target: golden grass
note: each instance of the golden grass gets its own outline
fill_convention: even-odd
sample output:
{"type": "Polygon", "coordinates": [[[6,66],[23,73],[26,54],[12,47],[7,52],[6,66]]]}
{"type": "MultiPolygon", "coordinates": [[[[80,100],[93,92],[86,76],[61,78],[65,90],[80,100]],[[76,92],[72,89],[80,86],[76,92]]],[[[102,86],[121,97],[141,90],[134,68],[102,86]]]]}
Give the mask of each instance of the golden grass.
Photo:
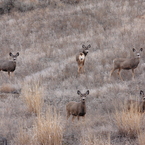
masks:
{"type": "Polygon", "coordinates": [[[36,140],[38,144],[47,145],[62,145],[63,134],[64,132],[63,128],[63,124],[61,120],[60,114],[55,111],[57,110],[50,108],[46,111],[48,112],[44,115],[39,115],[35,122],[34,128],[33,132],[34,130],[35,142],[36,140]]]}
{"type": "Polygon", "coordinates": [[[10,93],[16,91],[16,89],[11,85],[7,83],[3,84],[0,88],[0,92],[6,93],[10,93]]]}
{"type": "Polygon", "coordinates": [[[140,133],[142,118],[142,113],[140,113],[136,108],[135,110],[132,106],[132,108],[130,108],[130,110],[125,109],[127,108],[123,108],[123,110],[119,111],[120,110],[116,110],[115,115],[115,119],[119,134],[122,136],[133,138],[136,138],[139,133],[140,133]]]}
{"type": "Polygon", "coordinates": [[[22,96],[28,108],[28,111],[32,113],[32,112],[38,114],[40,114],[44,101],[43,99],[43,95],[44,89],[41,84],[39,79],[37,80],[38,79],[31,77],[33,78],[28,81],[24,81],[24,84],[22,88],[22,96]]]}

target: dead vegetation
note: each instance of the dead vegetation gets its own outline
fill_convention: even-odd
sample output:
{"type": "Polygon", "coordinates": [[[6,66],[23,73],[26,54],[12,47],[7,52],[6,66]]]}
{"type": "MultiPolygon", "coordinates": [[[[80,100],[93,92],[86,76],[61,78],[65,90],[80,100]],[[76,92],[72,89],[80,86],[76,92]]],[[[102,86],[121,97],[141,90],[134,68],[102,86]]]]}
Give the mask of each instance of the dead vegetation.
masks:
{"type": "MultiPolygon", "coordinates": [[[[15,76],[9,79],[3,70],[0,74],[0,111],[1,115],[0,128],[0,137],[5,138],[8,145],[38,145],[42,144],[67,145],[99,145],[144,145],[144,114],[137,111],[130,110],[126,110],[126,106],[122,105],[128,100],[136,100],[140,90],[144,91],[145,85],[144,80],[145,76],[144,69],[144,63],[145,59],[143,50],[140,62],[135,70],[135,80],[131,79],[131,73],[127,70],[123,70],[121,75],[124,81],[117,78],[117,74],[113,73],[111,81],[109,77],[112,66],[112,61],[116,58],[129,58],[130,48],[140,49],[144,47],[144,40],[145,36],[144,29],[145,21],[144,16],[145,2],[133,0],[132,1],[122,0],[115,1],[113,0],[83,0],[77,1],[73,0],[69,1],[51,0],[42,1],[34,0],[16,0],[12,2],[13,6],[8,9],[8,6],[2,6],[0,13],[3,13],[0,18],[0,23],[1,35],[0,39],[1,45],[1,51],[0,56],[2,60],[8,60],[7,56],[9,52],[20,52],[17,62],[17,66],[15,70],[15,76]],[[77,89],[86,92],[87,88],[90,92],[89,96],[86,101],[87,105],[85,121],[67,121],[67,113],[65,107],[68,102],[73,101],[79,102],[79,98],[76,94],[77,89]],[[77,70],[78,66],[76,62],[76,55],[84,44],[86,46],[91,43],[85,64],[85,72],[77,76],[77,70]]],[[[7,1],[1,1],[6,3],[7,1]]]]}

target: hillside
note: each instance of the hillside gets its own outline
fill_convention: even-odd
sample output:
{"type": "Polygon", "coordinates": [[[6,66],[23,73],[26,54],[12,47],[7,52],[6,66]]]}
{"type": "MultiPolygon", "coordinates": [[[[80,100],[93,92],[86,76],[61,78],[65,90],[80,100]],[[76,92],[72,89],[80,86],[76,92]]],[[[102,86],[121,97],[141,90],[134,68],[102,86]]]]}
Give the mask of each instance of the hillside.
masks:
{"type": "Polygon", "coordinates": [[[125,110],[125,102],[129,99],[137,100],[140,96],[140,90],[145,91],[145,49],[144,45],[145,31],[145,2],[134,0],[107,0],[81,0],[73,1],[61,0],[47,1],[47,6],[46,1],[32,0],[17,0],[13,2],[13,8],[8,11],[5,8],[1,15],[1,8],[0,11],[0,40],[1,44],[0,63],[4,60],[9,60],[9,52],[15,54],[19,52],[16,69],[13,76],[9,78],[7,72],[0,71],[0,112],[1,116],[0,127],[1,127],[0,136],[6,138],[9,145],[75,145],[145,145],[144,133],[145,135],[144,126],[144,114],[133,110],[129,111],[125,110]],[[124,81],[120,80],[115,70],[110,80],[110,73],[113,67],[113,59],[121,57],[132,57],[133,53],[132,48],[138,49],[143,48],[139,65],[135,70],[135,79],[132,81],[132,74],[131,70],[122,70],[121,74],[124,81]],[[84,94],[88,89],[90,92],[86,99],[87,111],[85,121],[75,119],[73,123],[70,117],[67,122],[65,104],[70,101],[81,101],[76,91],[79,90],[84,94]],[[85,73],[78,75],[77,68],[76,55],[82,47],[82,45],[88,46],[90,44],[89,52],[86,58],[85,67],[85,73]]]}

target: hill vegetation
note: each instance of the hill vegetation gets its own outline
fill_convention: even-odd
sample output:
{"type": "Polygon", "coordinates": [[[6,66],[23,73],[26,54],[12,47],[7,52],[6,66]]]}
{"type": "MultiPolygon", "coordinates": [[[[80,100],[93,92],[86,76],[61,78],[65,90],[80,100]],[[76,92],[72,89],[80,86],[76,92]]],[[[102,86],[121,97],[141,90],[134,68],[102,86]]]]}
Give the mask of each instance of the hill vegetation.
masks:
{"type": "Polygon", "coordinates": [[[145,2],[134,0],[46,0],[4,0],[0,2],[0,33],[1,51],[0,56],[1,60],[9,60],[9,52],[15,53],[19,52],[16,69],[13,77],[9,78],[7,72],[0,72],[0,112],[1,116],[0,125],[0,137],[6,138],[9,145],[125,145],[144,145],[145,141],[144,137],[145,131],[144,127],[145,123],[144,114],[132,109],[126,111],[126,101],[129,99],[139,99],[140,90],[145,91],[145,63],[145,49],[144,45],[145,31],[145,2]],[[132,57],[132,48],[138,49],[143,48],[143,51],[139,65],[135,70],[135,79],[132,81],[132,75],[130,70],[122,70],[121,75],[124,81],[120,80],[116,72],[109,78],[111,70],[113,66],[113,59],[121,57],[132,57]],[[66,120],[66,111],[65,106],[70,101],[81,101],[76,91],[79,90],[83,93],[89,90],[89,94],[86,98],[86,103],[87,111],[85,121],[75,119],[73,123],[70,118],[66,120]],[[76,54],[82,49],[82,45],[91,45],[85,64],[85,73],[78,75],[77,70],[76,54]]]}

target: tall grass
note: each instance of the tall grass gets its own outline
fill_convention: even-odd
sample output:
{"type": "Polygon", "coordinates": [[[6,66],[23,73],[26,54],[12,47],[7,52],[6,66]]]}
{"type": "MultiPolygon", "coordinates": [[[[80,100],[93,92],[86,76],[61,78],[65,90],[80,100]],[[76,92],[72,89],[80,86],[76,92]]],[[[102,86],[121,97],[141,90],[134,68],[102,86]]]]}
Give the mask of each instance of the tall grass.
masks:
{"type": "Polygon", "coordinates": [[[28,108],[28,111],[31,113],[36,113],[37,115],[40,114],[44,101],[43,98],[44,89],[42,85],[41,84],[41,80],[39,78],[35,78],[33,77],[28,80],[25,80],[22,88],[22,96],[28,108]]]}
{"type": "Polygon", "coordinates": [[[34,129],[33,128],[35,138],[35,142],[36,141],[38,142],[33,144],[37,144],[38,143],[40,145],[40,144],[45,145],[62,145],[63,134],[64,130],[63,129],[63,125],[62,120],[59,113],[58,114],[56,110],[54,109],[56,108],[49,108],[46,113],[45,115],[39,115],[35,122],[34,129]]]}
{"type": "Polygon", "coordinates": [[[128,109],[127,111],[126,106],[123,106],[125,107],[121,110],[122,111],[116,110],[115,115],[115,119],[118,130],[119,135],[132,138],[136,138],[140,132],[141,130],[142,114],[143,113],[140,113],[135,107],[135,110],[132,106],[129,111],[128,109]]]}

